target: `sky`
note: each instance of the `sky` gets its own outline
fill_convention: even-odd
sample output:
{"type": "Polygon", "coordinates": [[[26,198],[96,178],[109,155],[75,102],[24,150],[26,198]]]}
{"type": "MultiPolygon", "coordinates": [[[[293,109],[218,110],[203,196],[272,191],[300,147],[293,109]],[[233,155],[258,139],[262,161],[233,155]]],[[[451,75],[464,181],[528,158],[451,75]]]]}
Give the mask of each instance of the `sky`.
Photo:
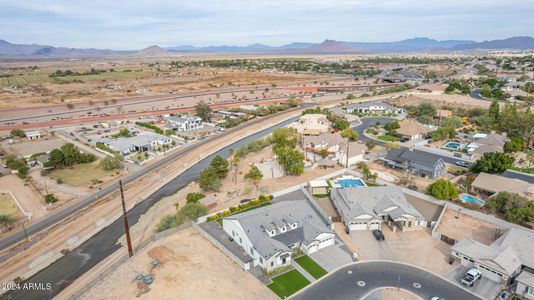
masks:
{"type": "Polygon", "coordinates": [[[478,41],[528,35],[534,36],[534,0],[369,0],[145,0],[53,0],[0,0],[0,38],[13,43],[26,44],[33,43],[67,47],[119,49],[141,49],[151,45],[169,46],[186,45],[204,46],[211,45],[244,45],[259,43],[276,46],[294,42],[320,42],[326,39],[345,41],[393,41],[416,37],[428,37],[438,39],[465,39],[478,41]]]}

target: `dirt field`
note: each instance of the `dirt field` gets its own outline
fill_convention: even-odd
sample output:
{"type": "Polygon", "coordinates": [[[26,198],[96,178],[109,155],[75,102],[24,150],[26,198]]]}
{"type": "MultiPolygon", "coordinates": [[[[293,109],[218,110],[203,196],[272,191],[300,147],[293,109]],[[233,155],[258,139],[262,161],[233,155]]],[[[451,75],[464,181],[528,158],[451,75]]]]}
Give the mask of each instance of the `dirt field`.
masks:
{"type": "Polygon", "coordinates": [[[136,297],[143,299],[278,299],[270,290],[248,273],[244,271],[192,228],[189,228],[154,243],[150,245],[117,269],[100,283],[94,286],[79,299],[131,299],[136,297]],[[135,277],[137,273],[146,274],[151,273],[155,281],[145,289],[144,284],[137,284],[135,277]],[[158,259],[161,264],[152,270],[150,265],[151,259],[158,259]]]}
{"type": "Polygon", "coordinates": [[[410,105],[416,105],[423,102],[430,102],[439,107],[442,106],[461,106],[465,108],[472,108],[477,107],[488,108],[491,103],[490,101],[486,101],[474,99],[467,95],[456,95],[442,94],[444,95],[416,94],[418,95],[413,95],[402,97],[389,101],[392,104],[397,106],[410,105]]]}
{"type": "Polygon", "coordinates": [[[37,153],[41,153],[48,152],[56,148],[59,148],[66,143],[63,139],[52,137],[45,137],[45,138],[31,141],[24,138],[17,140],[14,144],[10,144],[6,141],[0,143],[0,147],[6,150],[6,152],[12,154],[27,157],[37,153]]]}
{"type": "Polygon", "coordinates": [[[7,215],[11,216],[16,217],[20,216],[20,212],[19,209],[10,193],[9,193],[5,191],[1,191],[0,194],[0,215],[7,215]]]}
{"type": "Polygon", "coordinates": [[[26,212],[32,214],[32,219],[38,219],[48,213],[43,207],[44,202],[42,196],[40,195],[23,182],[22,180],[15,175],[0,176],[0,190],[8,190],[12,193],[24,210],[26,212]]]}
{"type": "Polygon", "coordinates": [[[116,177],[120,171],[114,170],[109,171],[105,170],[100,167],[100,161],[97,160],[91,163],[83,164],[78,164],[68,168],[59,169],[53,170],[49,173],[49,177],[55,180],[61,180],[65,184],[76,187],[84,186],[86,187],[94,185],[98,185],[100,183],[93,183],[92,180],[99,180],[103,182],[109,181],[112,178],[116,177]]]}
{"type": "Polygon", "coordinates": [[[436,230],[444,235],[457,241],[466,238],[472,239],[484,244],[489,245],[496,239],[499,232],[495,225],[462,213],[458,213],[449,209],[446,209],[440,222],[436,230]]]}

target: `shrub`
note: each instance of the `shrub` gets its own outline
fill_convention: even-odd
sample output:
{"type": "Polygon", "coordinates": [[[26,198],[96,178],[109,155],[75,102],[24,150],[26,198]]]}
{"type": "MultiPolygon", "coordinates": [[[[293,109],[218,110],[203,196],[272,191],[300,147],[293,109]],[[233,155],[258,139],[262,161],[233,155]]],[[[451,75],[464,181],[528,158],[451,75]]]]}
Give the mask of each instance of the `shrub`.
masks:
{"type": "Polygon", "coordinates": [[[443,179],[438,179],[438,180],[428,186],[427,190],[427,194],[428,194],[438,199],[443,200],[450,200],[454,199],[458,197],[458,191],[454,185],[454,184],[447,180],[443,179]]]}
{"type": "Polygon", "coordinates": [[[205,195],[201,193],[197,193],[193,192],[187,194],[186,199],[187,203],[196,202],[201,199],[205,197],[205,195]]]}

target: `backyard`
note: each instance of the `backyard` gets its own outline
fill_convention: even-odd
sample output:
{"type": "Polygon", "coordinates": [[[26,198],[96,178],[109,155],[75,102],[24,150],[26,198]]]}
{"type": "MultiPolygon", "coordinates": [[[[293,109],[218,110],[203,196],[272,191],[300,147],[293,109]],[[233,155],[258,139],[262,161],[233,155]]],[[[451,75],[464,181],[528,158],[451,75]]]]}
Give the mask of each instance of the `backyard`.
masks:
{"type": "Polygon", "coordinates": [[[318,279],[327,274],[327,271],[324,269],[312,259],[309,256],[305,255],[295,259],[295,261],[311,275],[316,279],[318,279]]]}
{"type": "Polygon", "coordinates": [[[7,192],[3,191],[1,192],[0,193],[0,215],[9,215],[15,217],[19,216],[19,210],[15,201],[11,194],[7,192]]]}
{"type": "Polygon", "coordinates": [[[310,283],[303,275],[296,270],[292,270],[279,276],[272,279],[272,283],[266,286],[270,289],[282,299],[286,298],[295,293],[306,286],[310,283]]]}
{"type": "Polygon", "coordinates": [[[112,171],[104,170],[100,166],[100,161],[95,161],[95,162],[83,164],[78,164],[71,167],[61,169],[57,169],[53,170],[49,173],[49,177],[57,181],[63,182],[64,184],[77,187],[85,185],[91,185],[95,183],[91,181],[99,180],[107,181],[103,178],[108,177],[115,175],[117,171],[111,170],[112,171]]]}

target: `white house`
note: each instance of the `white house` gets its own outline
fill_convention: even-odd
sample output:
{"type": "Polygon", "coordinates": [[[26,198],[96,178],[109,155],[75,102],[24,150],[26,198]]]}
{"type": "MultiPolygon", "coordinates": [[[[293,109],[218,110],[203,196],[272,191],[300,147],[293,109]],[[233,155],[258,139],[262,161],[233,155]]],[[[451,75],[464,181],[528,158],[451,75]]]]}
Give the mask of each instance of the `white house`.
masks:
{"type": "Polygon", "coordinates": [[[331,125],[330,121],[326,117],[326,115],[320,114],[308,114],[301,116],[298,122],[288,126],[295,129],[299,134],[308,135],[318,135],[329,132],[331,125]]]}
{"type": "Polygon", "coordinates": [[[40,139],[41,137],[41,133],[38,131],[25,131],[25,133],[26,137],[30,140],[40,139]]]}
{"type": "Polygon", "coordinates": [[[328,155],[327,157],[333,160],[339,160],[340,156],[340,150],[341,146],[346,140],[336,133],[324,133],[317,136],[309,135],[303,137],[303,148],[305,152],[306,159],[313,162],[319,161],[323,159],[320,153],[326,151],[328,155]]]}
{"type": "Polygon", "coordinates": [[[408,231],[419,230],[425,228],[427,223],[423,217],[406,199],[401,189],[396,186],[364,187],[340,187],[331,189],[331,198],[341,217],[343,223],[345,224],[347,232],[354,230],[369,230],[380,229],[383,223],[387,224],[394,232],[398,228],[402,231],[408,231]]]}
{"type": "Polygon", "coordinates": [[[534,272],[534,240],[534,232],[527,230],[512,228],[506,232],[489,246],[470,239],[465,239],[461,240],[451,247],[451,255],[459,259],[462,265],[476,268],[481,271],[483,276],[500,283],[508,283],[523,270],[527,271],[534,272]]]}
{"type": "Polygon", "coordinates": [[[155,148],[159,146],[172,144],[172,139],[164,135],[148,132],[142,132],[135,136],[120,138],[114,140],[112,139],[101,139],[98,141],[104,144],[112,150],[119,152],[124,155],[135,152],[141,152],[150,151],[155,148]]]}
{"type": "Polygon", "coordinates": [[[173,116],[167,118],[167,122],[165,125],[165,130],[171,129],[180,132],[190,131],[200,129],[204,127],[203,123],[201,118],[196,116],[181,116],[179,117],[173,116]]]}
{"type": "Polygon", "coordinates": [[[351,104],[346,107],[346,111],[349,113],[364,114],[400,114],[404,112],[404,109],[395,107],[383,102],[367,102],[363,103],[357,103],[351,104]]]}
{"type": "Polygon", "coordinates": [[[267,271],[271,271],[277,268],[290,265],[293,249],[299,249],[307,254],[316,252],[335,243],[335,235],[329,226],[328,221],[321,218],[305,200],[296,200],[292,201],[284,201],[227,217],[223,219],[223,229],[253,259],[253,266],[259,266],[267,271]]]}

